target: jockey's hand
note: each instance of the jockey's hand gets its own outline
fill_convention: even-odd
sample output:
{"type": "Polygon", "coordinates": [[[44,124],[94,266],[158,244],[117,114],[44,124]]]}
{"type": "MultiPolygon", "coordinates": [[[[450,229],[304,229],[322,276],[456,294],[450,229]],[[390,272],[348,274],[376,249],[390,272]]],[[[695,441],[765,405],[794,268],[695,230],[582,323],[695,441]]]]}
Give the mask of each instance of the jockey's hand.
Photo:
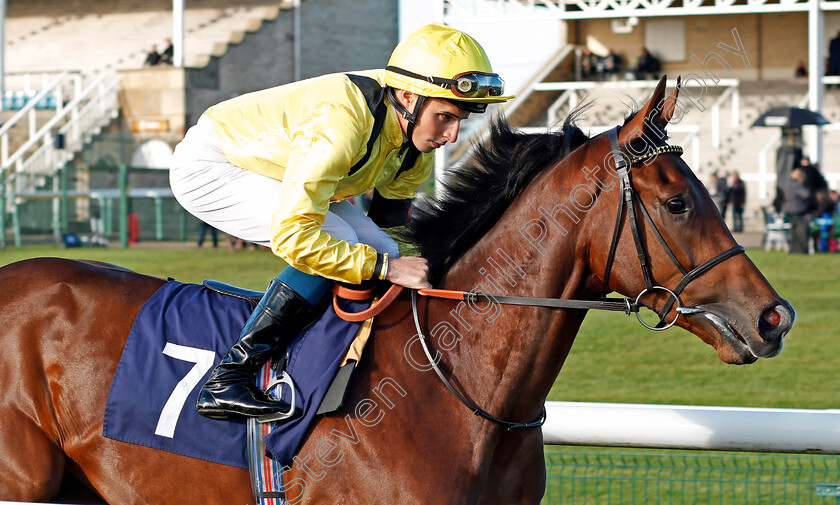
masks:
{"type": "Polygon", "coordinates": [[[429,271],[428,262],[425,258],[413,256],[407,256],[394,259],[389,259],[388,269],[386,279],[394,284],[400,285],[408,288],[419,289],[432,287],[428,280],[428,275],[429,271]]]}

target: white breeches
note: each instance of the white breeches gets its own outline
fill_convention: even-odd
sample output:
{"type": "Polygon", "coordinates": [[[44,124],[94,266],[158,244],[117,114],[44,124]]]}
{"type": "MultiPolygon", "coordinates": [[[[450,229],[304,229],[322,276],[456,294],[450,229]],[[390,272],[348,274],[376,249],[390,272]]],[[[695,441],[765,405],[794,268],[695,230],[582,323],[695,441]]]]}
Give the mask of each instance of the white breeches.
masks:
{"type": "MultiPolygon", "coordinates": [[[[277,200],[282,182],[233,165],[226,158],[218,147],[210,119],[202,115],[197,124],[189,129],[184,138],[175,148],[170,169],[170,184],[174,194],[180,205],[197,218],[224,232],[247,241],[270,247],[271,243],[270,228],[271,217],[277,210],[277,200]]],[[[377,226],[360,210],[347,200],[331,203],[321,229],[333,237],[353,244],[363,243],[373,246],[379,253],[387,253],[392,257],[398,257],[398,248],[394,240],[377,226]]]]}

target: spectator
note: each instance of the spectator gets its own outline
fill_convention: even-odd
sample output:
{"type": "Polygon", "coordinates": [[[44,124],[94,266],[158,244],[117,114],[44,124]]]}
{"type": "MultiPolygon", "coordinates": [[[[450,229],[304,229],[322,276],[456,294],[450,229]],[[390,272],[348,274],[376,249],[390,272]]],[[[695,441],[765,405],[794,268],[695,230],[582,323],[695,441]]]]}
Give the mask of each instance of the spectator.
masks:
{"type": "Polygon", "coordinates": [[[174,47],[171,39],[166,39],[166,46],[164,50],[160,54],[160,64],[164,64],[171,65],[173,64],[174,54],[174,47]]]}
{"type": "Polygon", "coordinates": [[[808,71],[806,66],[803,60],[799,59],[797,62],[794,72],[794,78],[798,79],[807,78],[808,76],[808,71]]]}
{"type": "Polygon", "coordinates": [[[803,157],[800,161],[799,168],[801,168],[805,175],[805,183],[814,194],[815,194],[821,191],[827,191],[828,186],[827,182],[820,171],[818,165],[812,163],[807,157],[803,157]]]}
{"type": "Polygon", "coordinates": [[[812,208],[814,200],[813,193],[806,184],[806,173],[800,168],[796,168],[791,173],[785,185],[785,197],[783,211],[790,220],[791,226],[790,254],[808,254],[809,218],[809,212],[812,208]]]}
{"type": "Polygon", "coordinates": [[[739,174],[736,170],[733,174],[732,184],[729,189],[729,201],[732,205],[733,225],[733,231],[737,233],[743,232],[743,214],[746,197],[746,191],[744,182],[740,178],[739,174]]]}
{"type": "Polygon", "coordinates": [[[643,48],[641,54],[638,59],[636,67],[634,70],[634,77],[639,80],[650,79],[654,80],[658,79],[661,66],[659,59],[650,53],[647,48],[643,48]]]}
{"type": "Polygon", "coordinates": [[[828,239],[828,252],[838,252],[840,248],[838,244],[837,235],[835,232],[836,228],[840,222],[840,209],[837,208],[840,206],[840,199],[838,199],[838,192],[834,190],[828,190],[828,199],[831,205],[828,214],[831,219],[831,226],[830,235],[828,239]]]}
{"type": "Polygon", "coordinates": [[[201,226],[197,242],[197,247],[200,248],[202,247],[208,230],[210,233],[214,249],[218,247],[218,230],[212,226],[204,222],[201,222],[201,226]]]}
{"type": "Polygon", "coordinates": [[[776,156],[776,195],[773,201],[773,207],[777,214],[781,214],[784,204],[784,187],[789,177],[792,170],[800,166],[802,162],[803,156],[801,145],[801,127],[793,127],[791,128],[783,128],[784,143],[778,148],[776,156]]]}
{"type": "Polygon", "coordinates": [[[622,58],[612,49],[610,49],[607,55],[601,59],[598,65],[598,71],[604,80],[612,79],[613,81],[620,74],[623,64],[622,58]]]}
{"type": "Polygon", "coordinates": [[[161,55],[157,51],[156,45],[152,45],[144,63],[144,66],[155,66],[159,64],[161,60],[161,55]]]}
{"type": "Polygon", "coordinates": [[[828,52],[828,62],[826,74],[830,76],[835,75],[840,75],[840,31],[838,35],[831,39],[828,52]]]}
{"type": "Polygon", "coordinates": [[[836,203],[831,194],[827,189],[822,189],[815,193],[814,198],[814,210],[811,214],[814,220],[815,228],[812,228],[813,233],[814,251],[824,252],[835,251],[837,242],[833,240],[833,229],[834,223],[832,217],[836,207],[836,203]]]}
{"type": "Polygon", "coordinates": [[[713,184],[714,192],[712,195],[712,199],[716,204],[723,218],[725,219],[727,208],[729,201],[729,187],[726,178],[726,174],[720,174],[716,172],[713,176],[713,184]]]}
{"type": "Polygon", "coordinates": [[[107,241],[104,236],[104,229],[103,220],[101,216],[100,203],[96,200],[91,200],[90,209],[91,242],[93,246],[107,247],[107,241]]]}
{"type": "Polygon", "coordinates": [[[253,250],[258,250],[262,247],[255,243],[246,241],[236,237],[229,235],[227,237],[228,248],[230,252],[235,252],[237,251],[250,249],[253,250]]]}
{"type": "Polygon", "coordinates": [[[598,64],[601,58],[601,57],[595,54],[588,48],[584,48],[581,55],[580,66],[581,80],[591,80],[596,77],[597,73],[598,64]]]}

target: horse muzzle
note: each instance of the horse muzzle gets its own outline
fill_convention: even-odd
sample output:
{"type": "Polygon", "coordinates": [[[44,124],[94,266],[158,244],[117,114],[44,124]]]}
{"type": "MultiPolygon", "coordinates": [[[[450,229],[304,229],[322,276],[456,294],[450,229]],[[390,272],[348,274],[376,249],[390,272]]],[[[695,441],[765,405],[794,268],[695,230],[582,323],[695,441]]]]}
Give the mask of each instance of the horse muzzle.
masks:
{"type": "MultiPolygon", "coordinates": [[[[785,337],[793,327],[796,317],[795,309],[785,300],[768,304],[754,320],[746,322],[749,318],[741,317],[719,306],[711,305],[700,305],[693,307],[681,307],[683,315],[701,317],[713,327],[720,334],[722,341],[742,359],[736,360],[745,363],[751,363],[760,358],[771,358],[782,352],[785,337]]],[[[719,348],[719,354],[723,354],[719,348]]]]}

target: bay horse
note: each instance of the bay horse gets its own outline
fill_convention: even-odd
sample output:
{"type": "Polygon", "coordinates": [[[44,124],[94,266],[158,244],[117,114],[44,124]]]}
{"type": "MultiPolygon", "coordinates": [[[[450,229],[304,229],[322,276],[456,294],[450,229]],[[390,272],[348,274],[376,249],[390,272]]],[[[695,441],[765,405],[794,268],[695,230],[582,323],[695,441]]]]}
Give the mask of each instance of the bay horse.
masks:
{"type": "MultiPolygon", "coordinates": [[[[434,286],[486,294],[599,302],[606,291],[625,295],[628,313],[642,303],[709,344],[725,363],[745,364],[777,355],[796,318],[792,306],[779,296],[736,243],[704,187],[679,156],[679,149],[665,143],[664,127],[677,113],[679,85],[666,97],[664,76],[649,100],[619,127],[590,139],[567,118],[558,133],[526,134],[512,130],[502,119],[495,120],[490,140],[479,145],[473,162],[453,173],[442,196],[412,218],[409,231],[430,263],[434,286]]],[[[571,348],[587,310],[503,304],[467,297],[462,302],[403,294],[380,315],[340,411],[317,419],[293,464],[283,474],[288,503],[394,504],[399,503],[472,504],[538,504],[545,490],[545,471],[540,420],[544,402],[571,348]]],[[[166,281],[136,273],[76,261],[42,258],[15,263],[0,269],[0,392],[0,500],[44,500],[54,495],[66,471],[72,473],[111,504],[254,504],[248,471],[103,438],[103,413],[109,386],[133,320],[143,304],[166,281]]]]}

